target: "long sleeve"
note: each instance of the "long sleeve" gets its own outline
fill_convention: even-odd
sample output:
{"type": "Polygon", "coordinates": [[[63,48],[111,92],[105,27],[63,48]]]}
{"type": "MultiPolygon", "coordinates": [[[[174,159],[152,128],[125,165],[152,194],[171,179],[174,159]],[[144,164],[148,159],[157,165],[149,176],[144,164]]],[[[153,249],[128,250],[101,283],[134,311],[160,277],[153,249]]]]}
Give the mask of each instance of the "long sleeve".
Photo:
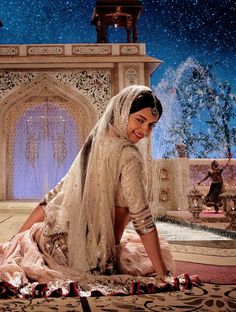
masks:
{"type": "Polygon", "coordinates": [[[120,179],[121,185],[123,192],[124,197],[126,204],[129,209],[131,217],[134,227],[138,234],[144,234],[149,233],[155,229],[155,224],[148,203],[146,186],[143,162],[139,158],[133,157],[128,161],[126,162],[122,168],[120,179]]]}

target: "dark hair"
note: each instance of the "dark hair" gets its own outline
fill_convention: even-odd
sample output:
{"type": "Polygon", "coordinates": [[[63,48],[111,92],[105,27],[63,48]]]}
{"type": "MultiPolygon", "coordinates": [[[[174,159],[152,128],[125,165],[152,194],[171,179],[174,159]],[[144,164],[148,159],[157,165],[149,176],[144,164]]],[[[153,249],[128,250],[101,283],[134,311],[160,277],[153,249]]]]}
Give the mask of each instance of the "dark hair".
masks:
{"type": "Polygon", "coordinates": [[[163,110],[162,105],[160,101],[156,96],[155,94],[154,94],[150,91],[143,91],[135,98],[131,106],[130,113],[131,114],[141,110],[148,107],[152,108],[153,114],[154,115],[158,114],[157,113],[158,111],[159,115],[159,119],[161,117],[163,110]]]}
{"type": "Polygon", "coordinates": [[[218,162],[214,160],[211,164],[211,167],[214,166],[216,167],[220,165],[219,164],[218,162]]]}

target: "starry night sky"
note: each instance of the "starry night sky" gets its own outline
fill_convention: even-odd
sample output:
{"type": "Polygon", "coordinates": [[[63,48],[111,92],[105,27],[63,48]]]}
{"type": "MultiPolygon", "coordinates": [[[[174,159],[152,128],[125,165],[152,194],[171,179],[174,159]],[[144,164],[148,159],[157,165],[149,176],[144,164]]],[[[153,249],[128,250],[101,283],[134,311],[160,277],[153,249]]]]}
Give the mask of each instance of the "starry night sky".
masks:
{"type": "MultiPolygon", "coordinates": [[[[207,0],[203,1],[197,0],[142,0],[142,4],[144,8],[139,19],[138,27],[139,33],[139,42],[146,43],[147,54],[165,61],[152,77],[152,85],[156,85],[168,67],[176,68],[190,56],[203,64],[215,64],[216,73],[222,81],[229,80],[234,90],[236,81],[234,68],[236,64],[236,49],[235,45],[236,39],[236,16],[235,1],[225,0],[207,0]]],[[[4,25],[0,29],[0,44],[67,43],[96,43],[96,28],[90,24],[92,14],[96,1],[91,0],[0,0],[0,17],[4,25]]],[[[126,35],[123,29],[109,31],[109,42],[126,42],[126,35]]]]}

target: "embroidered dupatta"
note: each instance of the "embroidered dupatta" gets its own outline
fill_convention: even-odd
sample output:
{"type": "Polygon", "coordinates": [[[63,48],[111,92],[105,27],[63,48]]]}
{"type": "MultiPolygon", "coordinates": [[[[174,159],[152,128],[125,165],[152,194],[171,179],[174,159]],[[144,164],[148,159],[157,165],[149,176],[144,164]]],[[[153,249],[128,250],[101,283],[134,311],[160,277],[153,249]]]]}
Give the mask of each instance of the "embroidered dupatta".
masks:
{"type": "MultiPolygon", "coordinates": [[[[54,211],[57,207],[58,215],[57,227],[63,232],[68,233],[69,266],[79,271],[86,272],[97,268],[103,272],[109,264],[109,262],[113,262],[116,255],[116,250],[113,226],[114,226],[115,206],[114,200],[119,178],[120,167],[119,166],[119,159],[123,148],[130,145],[133,149],[133,155],[142,161],[142,157],[137,147],[128,140],[126,129],[131,105],[134,99],[142,92],[151,89],[147,87],[134,85],[124,89],[111,99],[102,117],[97,123],[87,138],[83,146],[63,181],[62,189],[52,201],[48,204],[47,211],[54,211]]],[[[51,228],[51,233],[56,229],[51,228]]]]}

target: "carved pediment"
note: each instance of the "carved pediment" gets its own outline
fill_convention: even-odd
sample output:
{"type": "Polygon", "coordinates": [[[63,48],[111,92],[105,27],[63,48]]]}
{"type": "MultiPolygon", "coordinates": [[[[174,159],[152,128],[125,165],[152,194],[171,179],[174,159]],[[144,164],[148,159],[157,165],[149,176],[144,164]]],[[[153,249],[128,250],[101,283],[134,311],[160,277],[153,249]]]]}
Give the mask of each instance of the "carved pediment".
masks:
{"type": "Polygon", "coordinates": [[[2,111],[3,114],[10,110],[16,105],[20,105],[22,110],[24,102],[26,107],[34,105],[38,103],[48,102],[52,102],[66,106],[74,106],[73,110],[78,110],[84,115],[90,116],[91,122],[91,127],[96,122],[97,118],[97,114],[95,109],[85,94],[81,93],[77,90],[75,90],[71,87],[64,84],[52,77],[45,72],[33,81],[25,85],[19,87],[0,103],[0,112],[2,111]]]}

